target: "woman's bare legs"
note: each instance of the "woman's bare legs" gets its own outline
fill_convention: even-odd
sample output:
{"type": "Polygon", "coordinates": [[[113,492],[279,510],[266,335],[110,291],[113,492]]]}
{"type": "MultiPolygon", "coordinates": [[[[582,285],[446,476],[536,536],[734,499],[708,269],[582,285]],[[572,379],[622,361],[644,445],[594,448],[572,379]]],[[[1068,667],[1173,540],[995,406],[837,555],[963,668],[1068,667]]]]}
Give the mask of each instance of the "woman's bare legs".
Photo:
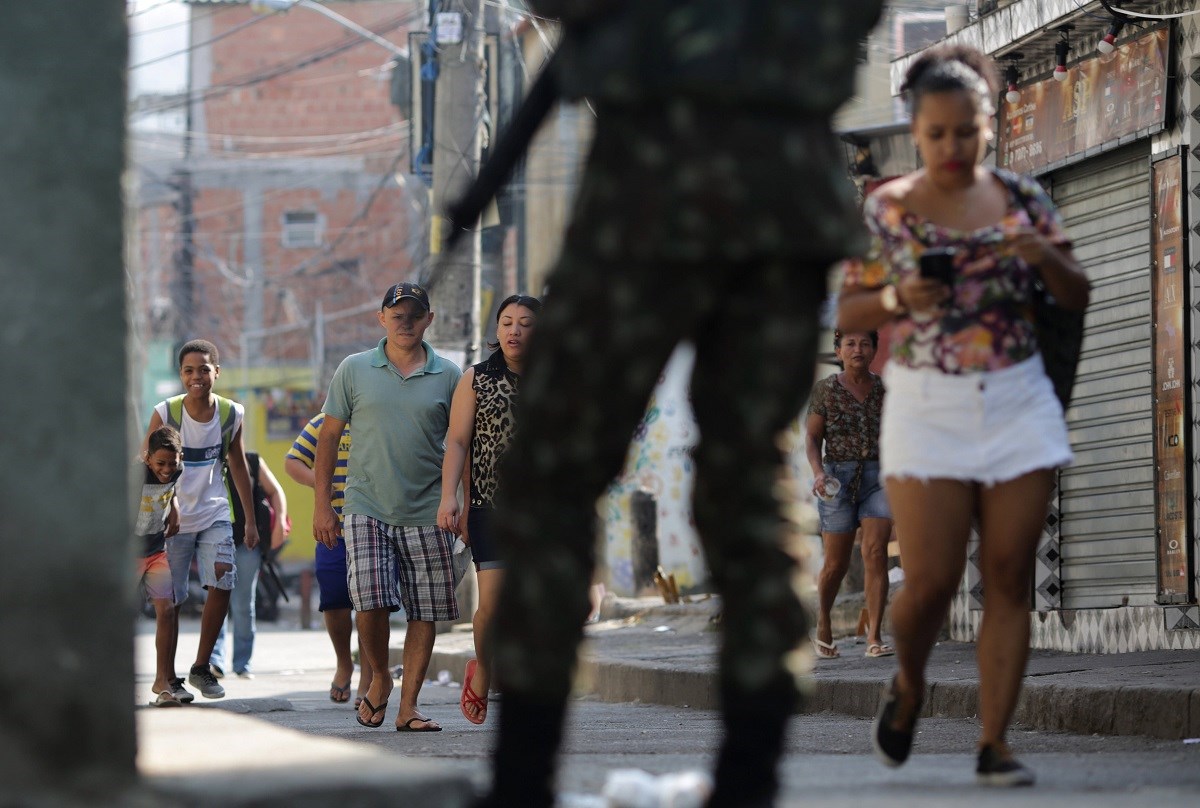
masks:
{"type": "Polygon", "coordinates": [[[855,536],[854,532],[840,533],[828,532],[822,533],[824,561],[817,580],[818,598],[818,611],[815,635],[818,640],[825,643],[832,643],[831,610],[845,575],[848,569],[855,536]]]}
{"type": "Polygon", "coordinates": [[[892,617],[899,667],[896,684],[900,707],[896,712],[895,729],[911,723],[912,711],[924,695],[926,662],[941,629],[965,567],[967,542],[975,501],[975,486],[959,481],[937,479],[926,482],[908,478],[887,478],[885,485],[895,520],[905,571],[905,583],[892,603],[892,617]]]}
{"type": "Polygon", "coordinates": [[[892,521],[888,519],[866,518],[861,520],[861,553],[864,565],[864,595],[868,616],[867,645],[877,644],[882,645],[882,622],[887,603],[888,587],[887,562],[887,547],[892,531],[892,521]]]}
{"type": "Polygon", "coordinates": [[[984,611],[977,644],[977,658],[980,675],[980,714],[982,726],[980,747],[995,744],[1007,755],[1004,738],[1019,695],[1029,649],[1032,570],[1054,476],[1052,470],[1040,470],[992,487],[981,487],[979,492],[981,536],[980,563],[984,594],[984,611]]]}
{"type": "MultiPolygon", "coordinates": [[[[491,671],[491,663],[489,631],[503,579],[503,569],[477,570],[478,605],[473,617],[473,631],[477,665],[471,684],[472,691],[481,699],[486,699],[490,685],[491,671]]],[[[483,709],[469,704],[464,708],[477,717],[483,709]]]]}

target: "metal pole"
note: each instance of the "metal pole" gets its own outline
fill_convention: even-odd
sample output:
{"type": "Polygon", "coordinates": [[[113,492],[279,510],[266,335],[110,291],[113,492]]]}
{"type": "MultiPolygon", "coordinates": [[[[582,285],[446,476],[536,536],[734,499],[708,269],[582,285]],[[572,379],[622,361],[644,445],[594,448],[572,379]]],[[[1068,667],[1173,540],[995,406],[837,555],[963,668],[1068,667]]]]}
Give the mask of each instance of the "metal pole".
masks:
{"type": "Polygon", "coordinates": [[[249,183],[242,192],[244,260],[248,282],[243,291],[243,332],[248,335],[241,361],[244,368],[261,364],[263,352],[262,334],[264,317],[265,269],[263,265],[263,248],[262,241],[264,229],[262,189],[254,178],[249,178],[249,183]]]}
{"type": "MultiPolygon", "coordinates": [[[[431,0],[431,12],[461,14],[462,42],[439,44],[434,123],[433,186],[433,213],[431,217],[431,254],[439,251],[445,235],[445,217],[440,213],[450,201],[458,199],[478,172],[480,157],[480,129],[483,120],[484,20],[481,0],[431,0]]],[[[479,228],[475,226],[459,242],[451,253],[438,256],[439,275],[431,279],[435,288],[430,298],[436,314],[429,340],[439,352],[465,366],[477,360],[480,346],[480,282],[481,244],[479,228]]],[[[437,13],[431,21],[431,34],[437,43],[437,13]]]]}
{"type": "Polygon", "coordinates": [[[323,379],[325,344],[324,330],[325,326],[325,321],[322,302],[319,298],[316,302],[313,320],[312,343],[311,351],[312,355],[311,363],[313,378],[312,386],[314,391],[323,391],[323,379]]]}
{"type": "MultiPolygon", "coordinates": [[[[174,255],[175,273],[173,295],[175,314],[175,337],[181,341],[196,336],[193,329],[195,309],[194,288],[194,196],[191,173],[187,166],[190,149],[185,145],[184,166],[177,173],[173,186],[177,189],[179,196],[176,206],[179,219],[179,243],[174,255]]],[[[185,138],[185,144],[191,139],[185,138]]]]}

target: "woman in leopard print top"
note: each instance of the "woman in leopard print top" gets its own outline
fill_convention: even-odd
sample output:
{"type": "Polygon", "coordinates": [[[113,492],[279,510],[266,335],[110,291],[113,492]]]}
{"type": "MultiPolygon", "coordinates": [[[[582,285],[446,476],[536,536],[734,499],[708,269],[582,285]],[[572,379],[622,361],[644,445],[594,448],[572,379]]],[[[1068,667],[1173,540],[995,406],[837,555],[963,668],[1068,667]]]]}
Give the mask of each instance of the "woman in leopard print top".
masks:
{"type": "Polygon", "coordinates": [[[494,351],[488,359],[466,370],[453,396],[442,473],[442,494],[438,514],[438,525],[461,536],[470,545],[477,570],[478,606],[473,618],[476,658],[467,664],[460,704],[463,714],[471,723],[482,724],[486,718],[490,669],[486,635],[502,581],[503,563],[489,526],[496,487],[498,462],[513,436],[518,386],[525,356],[541,304],[536,298],[517,294],[502,300],[497,313],[496,342],[488,344],[494,351]],[[458,493],[461,482],[469,505],[465,518],[460,508],[458,493]],[[463,479],[470,457],[470,478],[463,479]]]}

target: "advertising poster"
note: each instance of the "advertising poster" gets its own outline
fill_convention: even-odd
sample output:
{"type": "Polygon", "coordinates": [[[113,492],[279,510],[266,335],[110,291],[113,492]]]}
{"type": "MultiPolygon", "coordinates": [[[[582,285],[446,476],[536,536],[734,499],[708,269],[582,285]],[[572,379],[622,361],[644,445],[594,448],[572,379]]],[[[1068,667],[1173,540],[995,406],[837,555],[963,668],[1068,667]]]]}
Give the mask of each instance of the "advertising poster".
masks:
{"type": "Polygon", "coordinates": [[[1168,45],[1168,31],[1164,27],[1123,45],[1110,54],[1091,57],[1069,68],[1066,80],[1060,82],[1050,78],[1020,88],[1021,98],[1017,103],[1001,103],[998,145],[998,165],[1020,173],[1032,173],[1043,167],[1126,135],[1164,124],[1166,116],[1168,45]]]}
{"type": "Polygon", "coordinates": [[[1186,303],[1182,179],[1182,156],[1175,155],[1153,162],[1151,170],[1152,213],[1151,254],[1151,285],[1153,320],[1153,405],[1157,558],[1157,602],[1165,604],[1190,602],[1189,546],[1190,498],[1187,396],[1190,387],[1187,370],[1185,320],[1186,303]]]}

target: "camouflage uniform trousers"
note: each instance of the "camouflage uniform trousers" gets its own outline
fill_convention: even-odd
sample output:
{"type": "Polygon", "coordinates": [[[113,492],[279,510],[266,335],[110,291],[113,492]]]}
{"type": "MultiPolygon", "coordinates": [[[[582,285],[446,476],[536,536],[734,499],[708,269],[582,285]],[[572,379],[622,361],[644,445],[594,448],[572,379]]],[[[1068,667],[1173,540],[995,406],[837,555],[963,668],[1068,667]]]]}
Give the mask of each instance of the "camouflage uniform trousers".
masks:
{"type": "Polygon", "coordinates": [[[517,434],[504,459],[496,523],[508,570],[492,634],[497,676],[504,693],[539,703],[565,702],[589,604],[588,589],[594,569],[596,502],[623,466],[628,446],[667,358],[680,340],[692,340],[697,350],[690,395],[701,434],[695,453],[694,515],[714,583],[723,597],[722,693],[729,695],[796,690],[792,654],[808,634],[808,622],[796,591],[797,563],[783,548],[790,528],[778,501],[784,466],[779,434],[797,417],[810,392],[827,265],[791,260],[614,262],[577,242],[569,243],[553,276],[522,390],[517,434]]]}

